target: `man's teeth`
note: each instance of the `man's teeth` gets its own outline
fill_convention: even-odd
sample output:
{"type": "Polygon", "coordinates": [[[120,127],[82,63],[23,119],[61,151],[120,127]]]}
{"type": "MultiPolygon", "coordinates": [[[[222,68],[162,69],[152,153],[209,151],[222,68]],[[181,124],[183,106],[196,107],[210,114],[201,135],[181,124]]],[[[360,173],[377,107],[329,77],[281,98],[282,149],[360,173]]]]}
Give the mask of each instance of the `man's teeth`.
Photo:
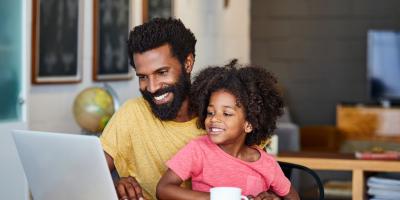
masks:
{"type": "Polygon", "coordinates": [[[168,94],[169,93],[165,93],[165,94],[158,96],[154,96],[154,99],[158,101],[159,101],[165,98],[168,94]]]}

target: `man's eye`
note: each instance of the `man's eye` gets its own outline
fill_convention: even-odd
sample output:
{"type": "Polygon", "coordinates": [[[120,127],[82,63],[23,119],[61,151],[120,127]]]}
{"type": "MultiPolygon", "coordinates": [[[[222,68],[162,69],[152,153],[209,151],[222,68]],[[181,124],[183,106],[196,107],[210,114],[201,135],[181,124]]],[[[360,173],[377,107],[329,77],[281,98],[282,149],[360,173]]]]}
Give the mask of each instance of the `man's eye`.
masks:
{"type": "Polygon", "coordinates": [[[139,75],[138,78],[140,80],[144,80],[148,77],[140,75],[139,75]]]}
{"type": "Polygon", "coordinates": [[[161,71],[160,70],[159,75],[167,75],[168,71],[166,70],[165,71],[161,71]]]}

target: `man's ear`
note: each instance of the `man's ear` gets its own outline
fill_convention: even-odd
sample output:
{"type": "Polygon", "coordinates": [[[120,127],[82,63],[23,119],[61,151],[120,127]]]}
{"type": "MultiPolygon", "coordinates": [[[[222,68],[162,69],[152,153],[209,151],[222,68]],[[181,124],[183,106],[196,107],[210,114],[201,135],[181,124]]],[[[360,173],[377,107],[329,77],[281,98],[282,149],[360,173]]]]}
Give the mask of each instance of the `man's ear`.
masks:
{"type": "Polygon", "coordinates": [[[247,133],[251,133],[253,130],[251,123],[250,124],[247,120],[245,123],[245,132],[247,133]]]}
{"type": "Polygon", "coordinates": [[[195,59],[192,53],[189,53],[187,57],[186,58],[184,65],[185,72],[187,73],[191,73],[191,71],[192,71],[195,59]]]}

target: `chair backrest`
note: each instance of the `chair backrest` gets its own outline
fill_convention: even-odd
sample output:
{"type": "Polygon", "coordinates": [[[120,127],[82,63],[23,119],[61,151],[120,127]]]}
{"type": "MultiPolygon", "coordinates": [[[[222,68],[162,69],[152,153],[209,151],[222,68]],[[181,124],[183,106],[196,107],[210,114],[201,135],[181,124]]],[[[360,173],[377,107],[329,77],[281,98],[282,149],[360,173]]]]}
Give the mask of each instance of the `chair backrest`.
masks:
{"type": "MultiPolygon", "coordinates": [[[[323,200],[324,198],[324,187],[322,182],[317,173],[311,169],[307,167],[301,165],[279,161],[278,162],[279,164],[286,177],[291,181],[293,185],[300,184],[304,186],[305,185],[312,185],[313,187],[312,189],[317,191],[314,196],[312,196],[313,192],[309,192],[299,191],[299,194],[302,200],[305,199],[316,199],[323,200]],[[310,178],[314,181],[304,181],[306,180],[310,180],[310,178]]],[[[298,187],[297,185],[296,189],[300,189],[298,187]]]]}

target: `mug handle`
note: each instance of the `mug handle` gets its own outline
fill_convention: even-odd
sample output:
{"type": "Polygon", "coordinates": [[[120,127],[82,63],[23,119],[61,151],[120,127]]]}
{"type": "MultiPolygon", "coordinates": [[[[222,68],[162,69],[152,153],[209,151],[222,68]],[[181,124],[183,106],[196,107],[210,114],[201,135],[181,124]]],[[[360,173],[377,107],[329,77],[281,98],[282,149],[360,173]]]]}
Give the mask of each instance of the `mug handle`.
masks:
{"type": "Polygon", "coordinates": [[[241,199],[244,200],[249,200],[246,196],[242,195],[241,194],[241,199]]]}

